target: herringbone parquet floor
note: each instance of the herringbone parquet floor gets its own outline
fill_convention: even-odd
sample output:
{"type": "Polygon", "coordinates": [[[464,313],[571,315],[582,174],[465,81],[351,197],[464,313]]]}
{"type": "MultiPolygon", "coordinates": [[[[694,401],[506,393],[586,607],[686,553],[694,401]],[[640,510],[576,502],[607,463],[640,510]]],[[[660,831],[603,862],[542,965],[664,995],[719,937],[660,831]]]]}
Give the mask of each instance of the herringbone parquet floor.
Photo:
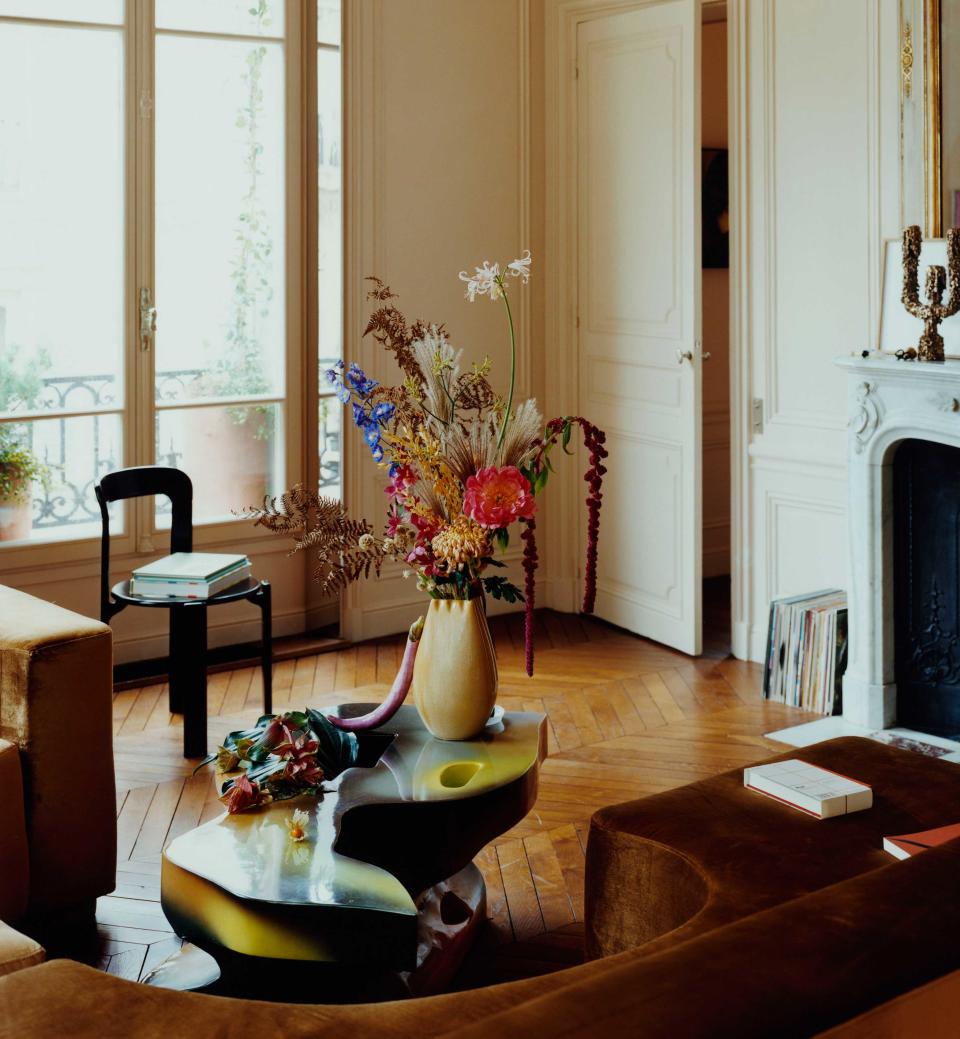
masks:
{"type": "MultiPolygon", "coordinates": [[[[539,800],[527,819],[487,847],[478,858],[488,889],[490,925],[463,972],[463,984],[489,983],[556,969],[579,961],[582,933],[584,852],[591,812],[603,805],[641,797],[761,759],[782,748],[761,734],[808,718],[794,709],[760,700],[760,667],[720,656],[693,659],[589,619],[545,612],[538,615],[536,676],[530,680],[523,672],[522,619],[516,615],[493,623],[501,674],[500,702],[507,709],[544,711],[549,719],[549,757],[542,767],[539,800]]],[[[168,714],[166,685],[154,685],[115,694],[114,711],[119,833],[117,890],[98,903],[99,967],[135,980],[178,947],[159,905],[160,855],[167,841],[221,812],[209,772],[191,775],[195,763],[181,758],[181,718],[168,714]]],[[[275,666],[275,710],[381,698],[399,665],[401,639],[394,637],[275,666]]],[[[221,734],[240,727],[260,714],[260,674],[246,667],[209,677],[210,745],[221,734]]]]}

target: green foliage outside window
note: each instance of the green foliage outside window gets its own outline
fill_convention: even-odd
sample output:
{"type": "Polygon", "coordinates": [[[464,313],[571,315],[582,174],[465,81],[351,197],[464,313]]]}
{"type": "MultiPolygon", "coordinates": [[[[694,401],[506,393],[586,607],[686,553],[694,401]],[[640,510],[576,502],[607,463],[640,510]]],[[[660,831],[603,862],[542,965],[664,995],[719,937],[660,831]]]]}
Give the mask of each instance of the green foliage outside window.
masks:
{"type": "MultiPolygon", "coordinates": [[[[28,431],[26,423],[1,423],[0,428],[0,499],[23,502],[29,499],[31,484],[35,481],[45,482],[49,475],[48,469],[27,446],[28,431]]],[[[0,352],[0,412],[33,409],[39,405],[44,388],[43,373],[50,368],[50,358],[45,350],[38,350],[24,362],[18,361],[26,351],[12,344],[0,352]]]]}

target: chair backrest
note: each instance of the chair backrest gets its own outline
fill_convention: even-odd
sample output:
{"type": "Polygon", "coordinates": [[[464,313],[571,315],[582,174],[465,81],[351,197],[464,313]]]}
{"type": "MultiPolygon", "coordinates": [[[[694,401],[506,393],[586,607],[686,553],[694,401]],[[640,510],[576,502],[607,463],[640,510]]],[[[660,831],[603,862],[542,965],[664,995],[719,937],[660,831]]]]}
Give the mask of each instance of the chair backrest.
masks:
{"type": "Polygon", "coordinates": [[[172,507],[170,552],[191,552],[193,543],[192,518],[192,483],[187,474],[176,468],[160,466],[141,466],[128,468],[105,474],[95,486],[95,494],[101,510],[102,526],[101,561],[101,620],[107,622],[121,607],[111,600],[109,580],[109,521],[108,504],[115,501],[151,495],[163,495],[169,498],[172,507]]]}

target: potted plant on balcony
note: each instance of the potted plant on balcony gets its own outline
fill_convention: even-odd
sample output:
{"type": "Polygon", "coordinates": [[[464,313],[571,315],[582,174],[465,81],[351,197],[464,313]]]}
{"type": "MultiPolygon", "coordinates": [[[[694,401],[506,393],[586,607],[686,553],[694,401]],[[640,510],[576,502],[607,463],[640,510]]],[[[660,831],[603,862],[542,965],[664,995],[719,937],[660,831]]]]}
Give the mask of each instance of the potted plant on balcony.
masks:
{"type": "MultiPolygon", "coordinates": [[[[32,523],[32,484],[37,480],[44,483],[48,475],[47,467],[38,459],[26,443],[27,431],[25,423],[0,423],[0,541],[22,540],[29,537],[32,523]]],[[[39,403],[43,390],[43,372],[51,366],[47,351],[40,350],[26,363],[17,363],[25,351],[12,344],[0,351],[0,414],[35,408],[39,403]]]]}
{"type": "Polygon", "coordinates": [[[35,479],[45,479],[46,468],[23,442],[17,428],[2,424],[0,428],[0,541],[21,540],[29,538],[32,521],[32,485],[35,479]]]}

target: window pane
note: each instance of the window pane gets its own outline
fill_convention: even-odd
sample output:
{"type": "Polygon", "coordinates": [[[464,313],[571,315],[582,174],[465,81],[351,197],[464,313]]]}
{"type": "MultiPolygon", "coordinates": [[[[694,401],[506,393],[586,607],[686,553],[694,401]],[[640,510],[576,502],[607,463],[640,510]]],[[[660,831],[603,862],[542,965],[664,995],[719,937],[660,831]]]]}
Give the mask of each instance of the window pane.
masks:
{"type": "MultiPolygon", "coordinates": [[[[318,50],[318,341],[320,392],[329,391],[330,385],[322,376],[342,354],[342,224],[340,52],[322,50],[318,50]]],[[[340,492],[340,406],[338,400],[320,397],[320,485],[322,493],[338,497],[340,492]]]]}
{"type": "Polygon", "coordinates": [[[284,161],[283,52],[280,44],[160,37],[157,41],[156,84],[156,282],[158,317],[156,358],[158,399],[232,398],[250,394],[281,395],[284,363],[284,161]]]}
{"type": "Polygon", "coordinates": [[[123,283],[123,61],[121,33],[6,24],[0,32],[0,361],[0,414],[32,408],[122,405],[123,283]],[[101,388],[80,406],[81,390],[67,402],[58,399],[75,380],[95,383],[101,388]]]}
{"type": "Polygon", "coordinates": [[[341,356],[342,302],[342,237],[340,60],[340,53],[320,50],[318,54],[318,257],[319,356],[337,358],[341,356]]]}
{"type": "MultiPolygon", "coordinates": [[[[100,512],[92,489],[101,475],[122,465],[120,417],[116,415],[94,416],[0,424],[0,542],[13,540],[71,538],[97,536],[100,531],[100,512]]],[[[122,531],[123,510],[121,506],[111,506],[111,532],[122,531]]]]}
{"type": "Polygon", "coordinates": [[[317,39],[319,43],[339,45],[341,41],[341,27],[340,0],[317,0],[317,14],[318,18],[317,31],[317,39]]]}
{"type": "Polygon", "coordinates": [[[338,499],[341,495],[341,416],[344,408],[337,398],[328,396],[319,399],[319,480],[320,494],[338,499]]]}
{"type": "Polygon", "coordinates": [[[124,0],[0,0],[0,15],[9,15],[43,19],[52,19],[74,21],[89,21],[101,23],[119,24],[123,23],[123,8],[124,0]]]}
{"type": "MultiPolygon", "coordinates": [[[[157,464],[174,466],[185,471],[193,482],[194,520],[234,519],[232,512],[261,502],[265,494],[277,494],[282,473],[282,411],[277,404],[243,407],[212,407],[163,410],[157,414],[157,464]]],[[[170,524],[166,499],[157,499],[157,521],[161,526],[170,524]]]]}
{"type": "Polygon", "coordinates": [[[282,36],[284,31],[284,0],[156,0],[156,25],[162,29],[176,29],[230,34],[282,36]]]}

